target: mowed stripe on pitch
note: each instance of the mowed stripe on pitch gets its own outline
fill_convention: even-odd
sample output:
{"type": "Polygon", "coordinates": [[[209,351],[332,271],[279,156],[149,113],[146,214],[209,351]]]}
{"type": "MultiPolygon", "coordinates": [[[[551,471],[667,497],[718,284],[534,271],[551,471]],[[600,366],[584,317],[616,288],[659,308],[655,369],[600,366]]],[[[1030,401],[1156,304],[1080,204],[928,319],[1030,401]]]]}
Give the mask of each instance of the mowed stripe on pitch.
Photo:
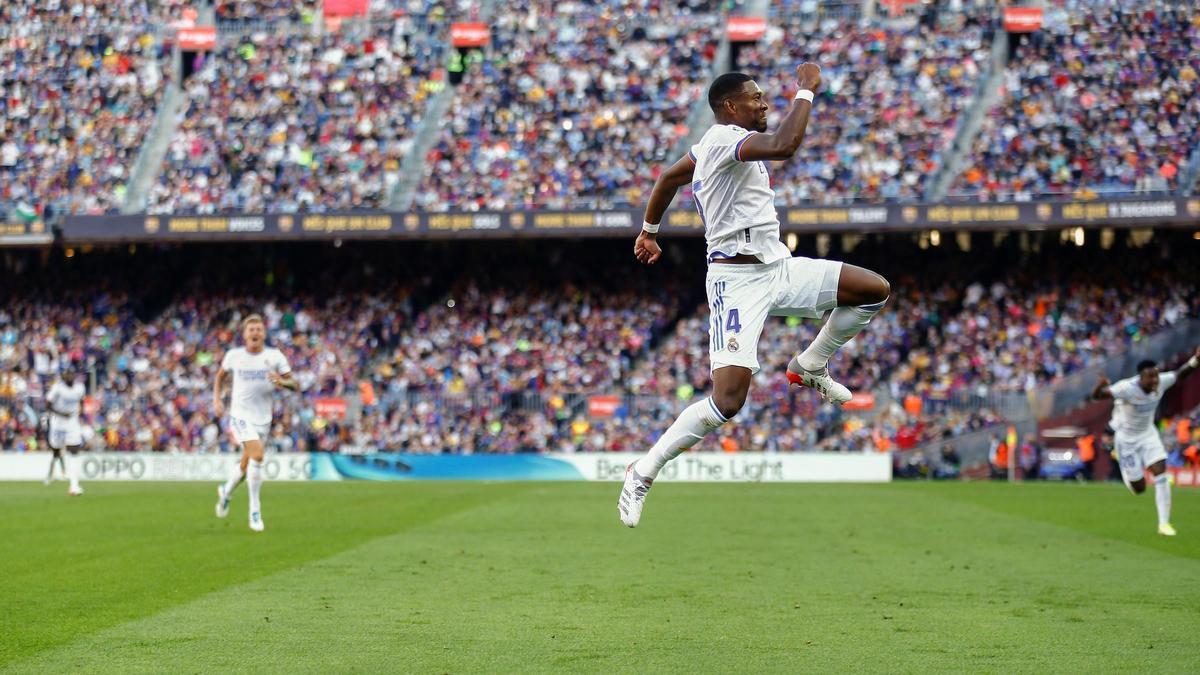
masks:
{"type": "Polygon", "coordinates": [[[1157,514],[1153,484],[1144,494],[1135,496],[1120,482],[1111,481],[1106,483],[1067,484],[1034,482],[1012,485],[996,483],[978,485],[952,484],[937,492],[938,496],[961,503],[967,503],[993,511],[1081,531],[1112,540],[1144,547],[1167,554],[1193,560],[1200,560],[1200,492],[1194,488],[1173,488],[1172,521],[1178,525],[1182,535],[1173,538],[1160,536],[1156,533],[1157,514]],[[1086,509],[1064,508],[1062,501],[1077,494],[1091,505],[1086,509]]]}
{"type": "MultiPolygon", "coordinates": [[[[1168,582],[1196,577],[1198,564],[1134,543],[1001,512],[943,496],[946,486],[873,486],[684,485],[663,483],[654,489],[643,526],[632,532],[616,524],[615,485],[542,485],[359,545],[351,550],[208,595],[153,616],[131,621],[14,665],[18,671],[72,668],[132,671],[288,670],[504,672],[558,670],[746,671],[958,669],[1177,669],[1192,658],[1192,639],[1178,627],[1193,619],[1200,592],[1181,585],[1164,594],[1168,582]]],[[[1054,508],[1086,512],[1114,494],[1063,490],[1043,498],[1054,508]]],[[[1004,486],[999,491],[1016,500],[1032,494],[1004,486]]],[[[1186,518],[1200,516],[1186,499],[1186,518]]]]}
{"type": "Polygon", "coordinates": [[[0,549],[3,568],[0,620],[0,664],[20,659],[95,631],[157,613],[227,587],[351,548],[375,537],[387,535],[524,489],[522,485],[496,486],[482,491],[478,486],[448,485],[435,490],[405,489],[397,484],[269,484],[263,493],[269,531],[262,536],[249,532],[245,522],[246,496],[243,487],[229,519],[222,521],[213,517],[214,485],[206,484],[93,483],[83,498],[67,500],[59,487],[9,483],[0,490],[0,549]]]}

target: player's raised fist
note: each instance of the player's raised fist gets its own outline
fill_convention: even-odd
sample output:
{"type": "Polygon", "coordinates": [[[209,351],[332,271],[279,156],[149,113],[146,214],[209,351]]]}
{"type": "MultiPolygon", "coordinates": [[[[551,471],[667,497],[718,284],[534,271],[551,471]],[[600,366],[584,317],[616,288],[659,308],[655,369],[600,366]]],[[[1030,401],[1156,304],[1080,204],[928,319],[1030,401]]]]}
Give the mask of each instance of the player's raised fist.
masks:
{"type": "Polygon", "coordinates": [[[654,236],[644,231],[640,233],[635,242],[635,256],[639,262],[646,264],[654,264],[662,255],[661,249],[657,243],[654,236]]]}
{"type": "Polygon", "coordinates": [[[819,65],[806,62],[797,67],[797,78],[800,88],[810,90],[815,92],[821,83],[821,70],[819,65]]]}

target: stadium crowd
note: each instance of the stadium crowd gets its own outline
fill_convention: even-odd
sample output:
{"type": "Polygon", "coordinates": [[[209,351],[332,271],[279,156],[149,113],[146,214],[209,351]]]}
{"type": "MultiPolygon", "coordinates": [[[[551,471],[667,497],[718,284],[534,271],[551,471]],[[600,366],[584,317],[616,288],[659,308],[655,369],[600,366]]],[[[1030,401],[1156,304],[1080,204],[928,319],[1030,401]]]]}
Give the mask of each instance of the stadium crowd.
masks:
{"type": "MultiPolygon", "coordinates": [[[[11,448],[33,442],[40,398],[62,365],[86,374],[92,400],[87,412],[98,445],[115,449],[210,450],[229,444],[212,414],[211,385],[222,351],[238,341],[237,324],[251,310],[265,315],[270,342],[285,351],[301,385],[301,394],[280,394],[272,445],[282,449],[396,448],[425,452],[477,452],[635,450],[648,444],[685,404],[708,391],[707,317],[686,242],[653,268],[635,269],[617,242],[559,244],[548,250],[530,244],[343,247],[335,264],[318,245],[267,263],[267,275],[237,276],[262,253],[156,251],[146,268],[126,261],[102,288],[84,291],[85,265],[109,270],[121,254],[90,254],[75,262],[79,274],[14,270],[25,281],[4,292],[0,323],[0,424],[11,448]],[[396,258],[412,262],[398,278],[384,273],[396,258]],[[180,281],[164,289],[146,281],[175,273],[180,281]],[[607,412],[591,411],[594,396],[610,396],[607,412]],[[457,280],[445,279],[446,269],[459,269],[457,280]]],[[[1041,388],[1200,310],[1194,278],[1162,266],[1154,253],[1057,246],[1025,256],[1003,247],[984,255],[943,251],[939,268],[913,274],[921,251],[892,237],[841,253],[890,276],[897,294],[867,330],[830,363],[836,377],[875,399],[861,413],[824,406],[813,393],[789,387],[782,374],[788,357],[813,338],[818,322],[770,320],[758,349],[762,367],[744,412],[712,442],[721,449],[838,450],[904,448],[1000,422],[1000,411],[961,403],[962,397],[1041,388]],[[1115,286],[1097,279],[1120,256],[1133,281],[1115,286]],[[965,284],[968,272],[982,281],[965,284]]]]}
{"type": "Polygon", "coordinates": [[[852,201],[915,201],[923,198],[929,179],[935,175],[957,131],[959,118],[972,101],[990,57],[990,10],[949,15],[944,20],[865,24],[856,19],[825,18],[817,22],[800,12],[777,13],[763,42],[744,50],[738,58],[738,67],[754,74],[771,99],[769,127],[773,129],[790,106],[795,87],[794,63],[814,60],[822,65],[822,84],[802,150],[792,161],[777,163],[771,172],[777,199],[784,203],[844,203],[852,201]]]}
{"type": "Polygon", "coordinates": [[[1023,200],[1046,195],[1086,198],[1101,194],[1173,191],[1200,137],[1200,103],[1197,99],[1197,74],[1200,69],[1200,17],[1186,4],[1158,0],[1144,3],[1068,2],[1047,5],[1044,30],[1028,35],[1015,50],[1004,76],[1004,93],[985,120],[967,166],[951,189],[952,195],[986,199],[1023,200]]]}
{"type": "Polygon", "coordinates": [[[170,142],[164,166],[148,198],[150,212],[284,212],[384,208],[400,178],[400,165],[409,150],[428,99],[444,86],[442,70],[446,25],[429,17],[402,15],[393,20],[348,24],[336,33],[314,36],[302,31],[254,32],[221,42],[185,85],[185,114],[170,142]]]}
{"type": "Polygon", "coordinates": [[[494,22],[490,46],[469,55],[462,84],[458,86],[436,144],[427,157],[424,178],[415,205],[427,211],[520,208],[610,207],[641,204],[653,182],[646,172],[676,158],[672,155],[687,130],[686,122],[693,104],[704,96],[716,47],[720,18],[717,14],[633,15],[618,12],[622,3],[610,3],[612,13],[587,6],[538,0],[525,10],[501,14],[494,22]]]}
{"type": "Polygon", "coordinates": [[[319,10],[319,3],[311,0],[216,0],[214,4],[214,13],[218,22],[227,23],[288,21],[292,22],[313,23],[319,10]]]}
{"type": "MultiPolygon", "coordinates": [[[[654,178],[691,132],[693,105],[703,100],[720,40],[724,3],[707,0],[607,0],[591,3],[522,0],[491,16],[489,45],[461,52],[449,46],[449,20],[481,20],[475,3],[422,0],[373,0],[368,19],[321,24],[319,3],[270,0],[219,0],[212,6],[222,30],[215,50],[198,55],[183,86],[183,114],[145,199],[152,212],[284,212],[382,208],[391,201],[429,100],[447,87],[447,68],[464,71],[424,162],[413,206],[425,210],[630,206],[642,203],[654,178]]],[[[1200,55],[1200,18],[1166,0],[1134,5],[1071,0],[1046,7],[1045,26],[1015,46],[1004,76],[1004,94],[988,115],[951,195],[976,199],[1027,199],[1049,193],[1084,197],[1117,192],[1163,192],[1177,188],[1199,139],[1200,107],[1195,92],[1200,55]]],[[[775,6],[763,41],[735,48],[735,67],[753,73],[773,100],[772,126],[790,103],[796,61],[822,62],[824,83],[802,155],[772,169],[778,199],[786,204],[919,200],[925,196],[989,67],[996,7],[978,2],[935,4],[918,17],[869,19],[802,1],[775,6]]],[[[18,219],[114,211],[124,204],[134,166],[171,78],[169,25],[184,11],[196,12],[186,1],[78,3],[61,12],[35,0],[17,0],[0,7],[0,210],[18,219]]]]}
{"type": "Polygon", "coordinates": [[[181,2],[167,1],[155,6],[135,0],[113,0],[109,2],[46,3],[35,0],[8,0],[0,5],[0,218],[27,221],[39,218],[51,219],[65,213],[105,213],[122,206],[138,152],[153,122],[163,88],[170,78],[167,55],[156,28],[160,18],[154,11],[170,11],[181,2]]]}

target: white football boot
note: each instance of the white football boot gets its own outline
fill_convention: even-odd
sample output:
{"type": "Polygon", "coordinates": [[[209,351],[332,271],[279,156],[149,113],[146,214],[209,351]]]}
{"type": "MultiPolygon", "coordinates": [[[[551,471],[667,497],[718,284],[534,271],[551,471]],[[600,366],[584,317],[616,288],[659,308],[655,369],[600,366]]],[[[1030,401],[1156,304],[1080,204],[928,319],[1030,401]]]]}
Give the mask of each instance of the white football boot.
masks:
{"type": "Polygon", "coordinates": [[[829,375],[827,367],[817,371],[810,371],[803,368],[798,364],[798,354],[789,362],[786,375],[790,383],[800,386],[814,389],[826,400],[839,406],[851,400],[852,394],[848,388],[832,379],[829,375]]]}
{"type": "Polygon", "coordinates": [[[264,531],[264,524],[260,512],[254,511],[249,514],[249,525],[250,529],[256,532],[260,532],[264,531]]]}
{"type": "Polygon", "coordinates": [[[618,500],[618,508],[621,521],[628,527],[633,528],[639,524],[646,496],[653,483],[653,479],[647,478],[640,475],[634,469],[635,463],[630,463],[627,468],[624,484],[618,500]]]}
{"type": "Polygon", "coordinates": [[[216,516],[219,518],[224,518],[228,516],[231,497],[226,494],[224,483],[217,485],[218,499],[215,509],[216,516]]]}

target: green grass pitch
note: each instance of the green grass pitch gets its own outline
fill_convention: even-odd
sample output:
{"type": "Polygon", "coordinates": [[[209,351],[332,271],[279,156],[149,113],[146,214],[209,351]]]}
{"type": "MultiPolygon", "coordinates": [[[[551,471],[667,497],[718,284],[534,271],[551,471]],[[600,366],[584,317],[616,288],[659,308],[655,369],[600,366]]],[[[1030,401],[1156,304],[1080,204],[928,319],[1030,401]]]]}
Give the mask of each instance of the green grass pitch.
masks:
{"type": "Polygon", "coordinates": [[[629,531],[616,520],[616,484],[474,483],[405,483],[267,484],[264,489],[265,534],[247,530],[245,488],[240,490],[228,521],[212,516],[213,484],[90,483],[86,497],[67,499],[64,485],[0,484],[0,672],[517,672],[560,671],[634,672],[1023,671],[1186,671],[1195,669],[1200,588],[1200,493],[1175,489],[1175,540],[1157,537],[1152,494],[1134,499],[1119,485],[890,484],[886,485],[661,484],[651,493],[642,527],[629,531]]]}

